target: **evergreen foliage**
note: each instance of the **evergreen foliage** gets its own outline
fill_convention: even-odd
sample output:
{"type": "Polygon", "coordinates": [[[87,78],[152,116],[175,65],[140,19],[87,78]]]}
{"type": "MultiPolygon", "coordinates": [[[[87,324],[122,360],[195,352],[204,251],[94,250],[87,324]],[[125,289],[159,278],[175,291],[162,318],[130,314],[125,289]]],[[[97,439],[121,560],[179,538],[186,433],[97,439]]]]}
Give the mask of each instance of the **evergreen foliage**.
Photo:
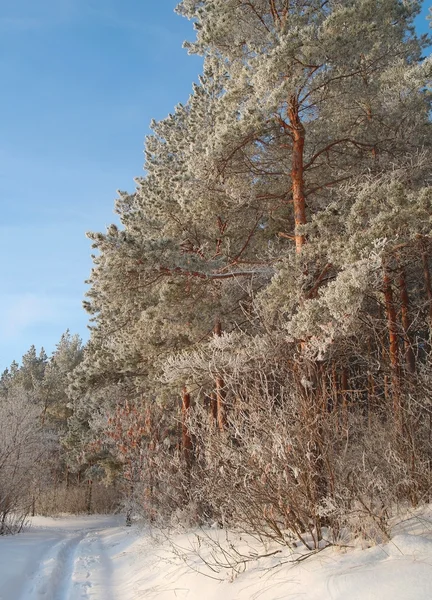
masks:
{"type": "Polygon", "coordinates": [[[431,59],[422,55],[430,40],[415,33],[414,22],[420,3],[409,0],[182,0],[176,11],[195,22],[196,40],[185,44],[189,51],[204,56],[203,72],[186,105],[180,105],[164,120],[152,123],[152,134],[146,140],[145,177],[137,179],[135,193],[120,192],[115,206],[122,225],[89,235],[95,252],[85,307],[91,316],[91,339],[83,351],[78,338],[65,334],[50,362],[31,348],[22,365],[2,374],[1,389],[6,391],[15,379],[28,392],[39,394],[44,416],[61,432],[63,459],[72,472],[113,482],[121,479],[126,500],[152,520],[209,521],[238,526],[285,543],[309,530],[318,544],[323,524],[331,527],[335,536],[345,525],[360,533],[386,532],[386,519],[395,503],[431,501],[431,343],[432,309],[431,256],[432,239],[431,144],[431,59]]]}
{"type": "MultiPolygon", "coordinates": [[[[72,412],[69,406],[70,401],[66,392],[69,384],[68,377],[81,361],[83,349],[81,338],[66,331],[49,360],[43,348],[38,355],[34,345],[22,357],[21,365],[14,361],[3,373],[0,380],[0,535],[19,530],[29,512],[71,510],[72,504],[58,499],[60,488],[69,487],[69,496],[75,495],[71,485],[77,482],[77,475],[72,475],[68,465],[70,461],[64,439],[68,430],[68,419],[72,412]]],[[[72,508],[80,511],[79,501],[72,508]]]]}

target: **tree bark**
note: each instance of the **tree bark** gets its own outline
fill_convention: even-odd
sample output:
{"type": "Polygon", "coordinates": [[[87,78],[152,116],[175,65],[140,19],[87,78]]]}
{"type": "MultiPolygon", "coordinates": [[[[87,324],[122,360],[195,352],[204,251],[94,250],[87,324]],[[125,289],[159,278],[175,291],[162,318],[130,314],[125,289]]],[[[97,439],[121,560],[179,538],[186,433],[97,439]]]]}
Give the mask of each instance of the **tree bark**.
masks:
{"type": "Polygon", "coordinates": [[[188,392],[186,387],[184,387],[182,393],[182,445],[183,455],[186,463],[189,467],[192,457],[192,439],[188,428],[186,422],[190,407],[190,395],[188,392]]]}
{"type": "MultiPolygon", "coordinates": [[[[225,385],[224,381],[222,377],[218,375],[215,380],[216,388],[216,407],[217,421],[220,431],[224,430],[226,426],[226,411],[225,400],[226,396],[225,391],[225,385]]],[[[214,334],[219,337],[222,335],[222,327],[220,319],[217,319],[215,323],[214,334]]]]}
{"type": "Polygon", "coordinates": [[[92,493],[93,481],[89,478],[87,485],[87,493],[86,506],[87,514],[91,514],[92,510],[92,493]]]}
{"type": "Polygon", "coordinates": [[[292,168],[291,173],[294,214],[295,228],[295,241],[297,253],[300,253],[305,241],[305,236],[297,231],[299,227],[306,224],[306,219],[304,179],[304,154],[305,130],[300,118],[298,100],[294,96],[289,99],[289,105],[288,114],[291,127],[293,143],[292,152],[292,168]]]}
{"type": "Polygon", "coordinates": [[[398,337],[397,334],[397,319],[393,296],[393,292],[390,278],[387,272],[384,273],[384,292],[386,311],[389,345],[389,354],[391,373],[392,391],[394,414],[396,421],[400,428],[402,425],[401,403],[400,392],[399,367],[398,337]]]}
{"type": "Polygon", "coordinates": [[[409,309],[409,299],[406,282],[405,272],[403,268],[401,268],[399,276],[399,289],[401,305],[401,320],[404,333],[404,347],[405,359],[408,370],[411,374],[415,374],[415,357],[410,339],[409,333],[411,322],[410,324],[409,309]]]}

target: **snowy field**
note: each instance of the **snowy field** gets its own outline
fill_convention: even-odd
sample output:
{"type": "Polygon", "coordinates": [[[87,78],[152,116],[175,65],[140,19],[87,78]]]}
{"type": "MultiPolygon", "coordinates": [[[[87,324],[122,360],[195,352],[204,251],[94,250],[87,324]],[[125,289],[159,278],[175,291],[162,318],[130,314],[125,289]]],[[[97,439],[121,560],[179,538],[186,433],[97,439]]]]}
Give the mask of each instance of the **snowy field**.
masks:
{"type": "MultiPolygon", "coordinates": [[[[193,534],[174,536],[173,541],[177,550],[173,555],[171,545],[136,526],[126,528],[122,517],[110,516],[34,518],[30,528],[20,535],[0,538],[0,600],[76,600],[80,599],[109,600],[159,599],[164,600],[275,600],[279,599],[314,600],[432,600],[432,515],[429,511],[404,521],[395,527],[392,542],[364,550],[327,548],[306,560],[294,564],[289,562],[302,556],[300,548],[293,556],[288,550],[232,568],[227,565],[238,555],[228,549],[224,557],[226,567],[215,567],[214,562],[216,546],[209,547],[208,538],[223,534],[213,530],[200,535],[200,540],[193,534]],[[205,572],[207,576],[193,571],[190,566],[205,572]],[[208,564],[198,560],[196,549],[208,564]]],[[[244,538],[236,541],[243,555],[253,552],[252,545],[244,538]]]]}

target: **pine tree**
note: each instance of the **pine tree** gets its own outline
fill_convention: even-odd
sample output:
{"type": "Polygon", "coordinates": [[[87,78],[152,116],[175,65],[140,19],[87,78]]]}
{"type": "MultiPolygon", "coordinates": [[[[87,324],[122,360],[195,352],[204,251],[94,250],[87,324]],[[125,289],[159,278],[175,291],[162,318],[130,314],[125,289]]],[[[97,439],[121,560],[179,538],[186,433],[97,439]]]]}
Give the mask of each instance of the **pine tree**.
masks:
{"type": "Polygon", "coordinates": [[[32,345],[26,354],[24,354],[22,358],[22,362],[17,379],[22,386],[27,390],[35,390],[43,379],[47,361],[47,355],[42,347],[38,356],[34,345],[32,345]]]}
{"type": "Polygon", "coordinates": [[[80,364],[83,354],[82,339],[77,335],[73,335],[67,330],[62,336],[45,369],[43,381],[39,390],[39,394],[43,407],[43,422],[48,417],[52,425],[55,424],[57,430],[65,429],[68,416],[70,416],[70,410],[68,407],[69,399],[67,395],[67,389],[69,385],[69,378],[76,367],[80,364]]]}
{"type": "Polygon", "coordinates": [[[414,34],[413,20],[419,9],[418,3],[364,1],[335,3],[308,1],[292,4],[282,1],[259,0],[248,2],[242,0],[197,2],[184,0],[177,10],[196,21],[197,41],[188,45],[190,51],[204,54],[207,60],[217,60],[226,71],[226,79],[217,114],[212,140],[206,149],[209,179],[214,172],[226,188],[235,187],[241,174],[250,179],[246,188],[260,203],[267,218],[281,223],[281,236],[294,239],[298,252],[306,241],[301,229],[313,214],[326,206],[336,186],[361,173],[380,172],[425,144],[428,124],[428,99],[419,91],[431,65],[418,65],[426,39],[418,40],[414,34]]]}
{"type": "MultiPolygon", "coordinates": [[[[415,36],[413,22],[420,4],[395,0],[368,0],[333,2],[270,0],[182,0],[177,11],[194,20],[198,38],[187,48],[204,56],[204,71],[187,104],[152,127],[153,132],[146,142],[146,174],[133,194],[121,193],[116,205],[122,226],[89,235],[96,251],[86,307],[93,319],[91,339],[71,385],[73,408],[68,437],[71,453],[87,465],[111,458],[141,465],[143,485],[157,510],[176,510],[195,497],[217,515],[232,514],[239,520],[252,518],[247,507],[248,493],[253,490],[256,513],[274,531],[284,519],[295,532],[313,522],[319,533],[320,514],[357,491],[337,450],[346,443],[347,462],[354,470],[367,431],[377,444],[389,437],[381,430],[383,413],[393,436],[402,434],[407,439],[392,449],[413,490],[423,490],[419,468],[408,461],[409,452],[426,460],[426,411],[413,406],[401,376],[406,374],[418,397],[426,384],[417,363],[424,361],[430,306],[430,229],[431,201],[428,170],[431,161],[430,90],[431,60],[421,58],[428,39],[415,36]],[[277,415],[292,446],[291,454],[282,444],[272,420],[277,415]],[[121,414],[127,419],[140,410],[139,427],[118,430],[121,414]],[[150,473],[166,476],[168,492],[150,473]],[[349,430],[358,428],[358,440],[351,441],[349,430]],[[287,476],[283,462],[292,461],[292,472],[287,476]],[[269,501],[267,489],[280,489],[269,501]],[[211,492],[202,474],[214,481],[211,492]],[[269,520],[268,502],[277,516],[269,520]],[[273,446],[266,444],[266,427],[273,446]]],[[[374,465],[394,493],[406,493],[387,478],[388,464],[374,465]]],[[[380,486],[364,481],[371,489],[371,507],[380,486]]]]}

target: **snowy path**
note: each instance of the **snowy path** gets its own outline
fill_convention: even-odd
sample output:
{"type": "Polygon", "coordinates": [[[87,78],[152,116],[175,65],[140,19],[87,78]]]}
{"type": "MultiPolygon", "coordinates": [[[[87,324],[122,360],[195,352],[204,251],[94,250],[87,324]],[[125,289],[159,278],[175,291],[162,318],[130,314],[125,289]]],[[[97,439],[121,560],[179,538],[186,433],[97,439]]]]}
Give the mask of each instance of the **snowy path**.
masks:
{"type": "MultiPolygon", "coordinates": [[[[221,600],[375,600],[432,600],[432,506],[419,518],[404,519],[394,530],[392,542],[364,550],[328,549],[294,566],[287,563],[292,556],[287,549],[282,553],[251,562],[243,572],[237,573],[225,568],[207,570],[207,578],[196,572],[206,573],[206,566],[198,557],[196,550],[209,564],[214,558],[214,547],[208,548],[205,541],[211,538],[224,540],[224,533],[219,530],[207,530],[197,547],[196,532],[176,534],[169,544],[160,534],[158,542],[145,530],[136,527],[126,528],[122,517],[109,516],[34,518],[31,527],[19,535],[0,537],[0,600],[221,600]],[[171,543],[175,545],[177,553],[173,555],[171,543]]],[[[243,536],[236,538],[236,547],[246,553],[253,550],[252,541],[243,536]]]]}
{"type": "Polygon", "coordinates": [[[77,517],[66,519],[36,519],[33,528],[17,536],[1,539],[0,556],[3,568],[0,572],[0,600],[79,600],[90,599],[116,600],[121,597],[113,593],[113,568],[110,550],[117,544],[110,543],[110,535],[121,529],[119,519],[115,517],[97,517],[81,518],[77,517]]]}
{"type": "Polygon", "coordinates": [[[97,595],[110,600],[111,593],[108,584],[110,569],[110,561],[106,554],[97,532],[74,535],[70,535],[55,544],[40,561],[32,574],[21,595],[22,600],[41,597],[54,600],[69,600],[92,598],[94,588],[98,591],[97,595]]]}

